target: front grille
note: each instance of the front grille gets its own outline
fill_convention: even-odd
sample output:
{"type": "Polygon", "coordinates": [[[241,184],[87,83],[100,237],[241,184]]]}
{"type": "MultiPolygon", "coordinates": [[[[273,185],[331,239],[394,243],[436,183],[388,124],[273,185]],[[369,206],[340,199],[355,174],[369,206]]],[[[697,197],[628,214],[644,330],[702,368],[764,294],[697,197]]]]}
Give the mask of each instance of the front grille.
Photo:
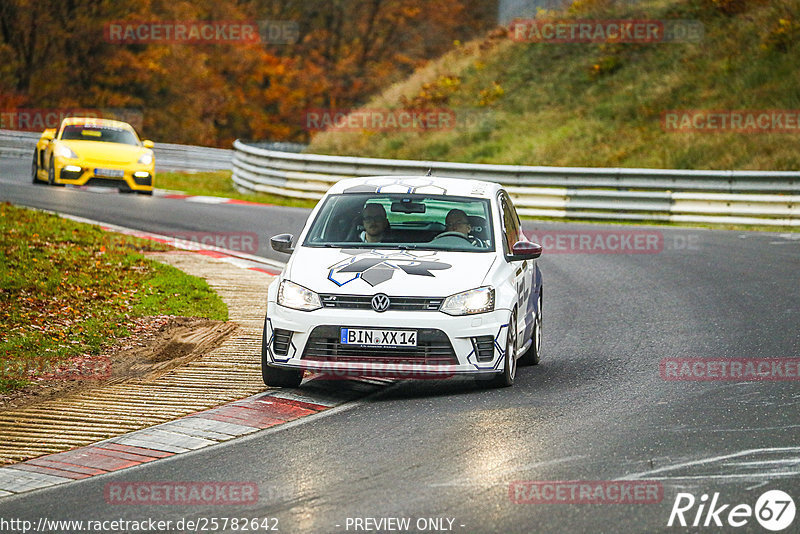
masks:
{"type": "Polygon", "coordinates": [[[123,179],[101,178],[96,177],[92,177],[87,181],[85,185],[90,186],[108,187],[117,188],[128,188],[127,183],[123,179]]]}
{"type": "Polygon", "coordinates": [[[451,344],[447,336],[443,331],[436,329],[417,329],[417,347],[364,347],[344,345],[340,343],[340,326],[317,326],[312,330],[301,358],[310,360],[336,362],[356,362],[434,365],[456,365],[458,362],[451,344]]]}
{"type": "Polygon", "coordinates": [[[272,347],[275,354],[281,356],[285,356],[288,354],[292,335],[292,331],[281,329],[275,329],[273,333],[273,343],[272,347]]]}
{"type": "Polygon", "coordinates": [[[60,173],[60,179],[67,180],[75,180],[80,178],[83,174],[83,170],[77,171],[69,171],[63,168],[60,173]]]}
{"type": "Polygon", "coordinates": [[[144,186],[148,186],[152,185],[152,176],[148,174],[148,176],[144,177],[137,177],[135,176],[133,177],[134,181],[137,185],[144,186]]]}
{"type": "MultiPolygon", "coordinates": [[[[390,296],[390,305],[388,310],[405,311],[437,311],[444,299],[442,298],[420,297],[406,297],[390,296]]],[[[371,302],[373,296],[328,294],[321,294],[320,296],[323,306],[327,308],[358,309],[372,309],[371,302]]]]}
{"type": "Polygon", "coordinates": [[[482,362],[491,361],[494,357],[494,337],[490,335],[488,336],[479,336],[471,338],[477,361],[482,362]]]}

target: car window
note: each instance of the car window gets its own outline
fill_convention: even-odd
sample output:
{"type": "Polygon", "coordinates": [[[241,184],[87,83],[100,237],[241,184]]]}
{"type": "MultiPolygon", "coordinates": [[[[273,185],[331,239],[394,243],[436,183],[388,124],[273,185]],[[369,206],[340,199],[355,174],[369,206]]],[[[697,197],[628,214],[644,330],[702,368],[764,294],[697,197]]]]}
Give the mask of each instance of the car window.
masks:
{"type": "Polygon", "coordinates": [[[79,125],[65,125],[60,140],[85,140],[106,142],[119,143],[138,146],[140,143],[134,133],[129,130],[119,128],[79,125]]]}
{"type": "Polygon", "coordinates": [[[504,240],[503,246],[506,254],[511,254],[511,248],[513,244],[520,240],[521,231],[519,217],[509,197],[503,191],[499,197],[500,208],[501,210],[504,240]]]}
{"type": "Polygon", "coordinates": [[[304,245],[314,247],[332,246],[353,248],[370,247],[405,248],[486,252],[494,250],[490,205],[489,199],[450,196],[366,193],[331,195],[326,198],[308,232],[304,245]],[[467,218],[469,225],[463,237],[447,229],[447,216],[452,212],[467,218]],[[370,241],[369,232],[373,232],[377,240],[370,241]]]}

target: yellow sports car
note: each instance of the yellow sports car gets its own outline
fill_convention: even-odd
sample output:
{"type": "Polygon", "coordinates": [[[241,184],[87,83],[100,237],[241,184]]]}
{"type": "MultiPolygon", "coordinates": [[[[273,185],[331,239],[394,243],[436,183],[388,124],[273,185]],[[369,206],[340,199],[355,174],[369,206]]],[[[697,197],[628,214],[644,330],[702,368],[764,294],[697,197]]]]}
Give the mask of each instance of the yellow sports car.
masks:
{"type": "Polygon", "coordinates": [[[141,141],[132,126],[124,122],[106,119],[69,117],[63,120],[59,128],[45,130],[36,145],[32,166],[32,179],[34,184],[46,182],[52,185],[92,185],[118,188],[120,192],[134,192],[152,196],[155,173],[155,165],[152,140],[141,141]]]}

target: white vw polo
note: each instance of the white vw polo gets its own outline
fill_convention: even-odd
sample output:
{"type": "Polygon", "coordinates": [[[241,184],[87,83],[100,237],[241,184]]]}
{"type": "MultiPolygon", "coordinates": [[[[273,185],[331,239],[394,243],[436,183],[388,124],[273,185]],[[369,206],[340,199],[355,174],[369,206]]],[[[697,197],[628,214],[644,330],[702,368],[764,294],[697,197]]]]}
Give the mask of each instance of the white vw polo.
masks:
{"type": "Polygon", "coordinates": [[[262,372],[265,385],[297,387],[306,370],[334,376],[378,376],[394,378],[446,377],[463,374],[485,377],[492,386],[511,386],[514,381],[517,365],[533,365],[539,362],[542,319],[542,277],[536,261],[543,249],[523,236],[516,211],[506,191],[496,182],[430,177],[373,177],[342,180],[331,188],[313,210],[296,242],[289,233],[272,237],[272,248],[292,255],[279,278],[270,286],[262,343],[262,372]]]}

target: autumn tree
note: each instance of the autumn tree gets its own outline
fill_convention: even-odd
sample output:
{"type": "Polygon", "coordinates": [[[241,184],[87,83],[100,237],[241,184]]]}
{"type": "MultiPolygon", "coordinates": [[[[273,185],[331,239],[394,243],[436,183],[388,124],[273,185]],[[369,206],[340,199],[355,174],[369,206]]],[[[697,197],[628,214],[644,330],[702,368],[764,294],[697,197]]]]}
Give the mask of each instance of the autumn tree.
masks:
{"type": "Polygon", "coordinates": [[[495,0],[333,0],[323,1],[277,0],[1,0],[0,5],[0,107],[51,107],[124,108],[142,111],[144,135],[162,141],[228,146],[236,138],[287,140],[306,140],[299,118],[310,107],[352,107],[364,102],[375,92],[412,72],[427,60],[444,52],[457,40],[466,40],[494,25],[495,0]],[[269,21],[292,23],[297,29],[297,41],[286,44],[258,42],[183,44],[109,42],[103,28],[111,22],[176,21],[269,21]]]}

